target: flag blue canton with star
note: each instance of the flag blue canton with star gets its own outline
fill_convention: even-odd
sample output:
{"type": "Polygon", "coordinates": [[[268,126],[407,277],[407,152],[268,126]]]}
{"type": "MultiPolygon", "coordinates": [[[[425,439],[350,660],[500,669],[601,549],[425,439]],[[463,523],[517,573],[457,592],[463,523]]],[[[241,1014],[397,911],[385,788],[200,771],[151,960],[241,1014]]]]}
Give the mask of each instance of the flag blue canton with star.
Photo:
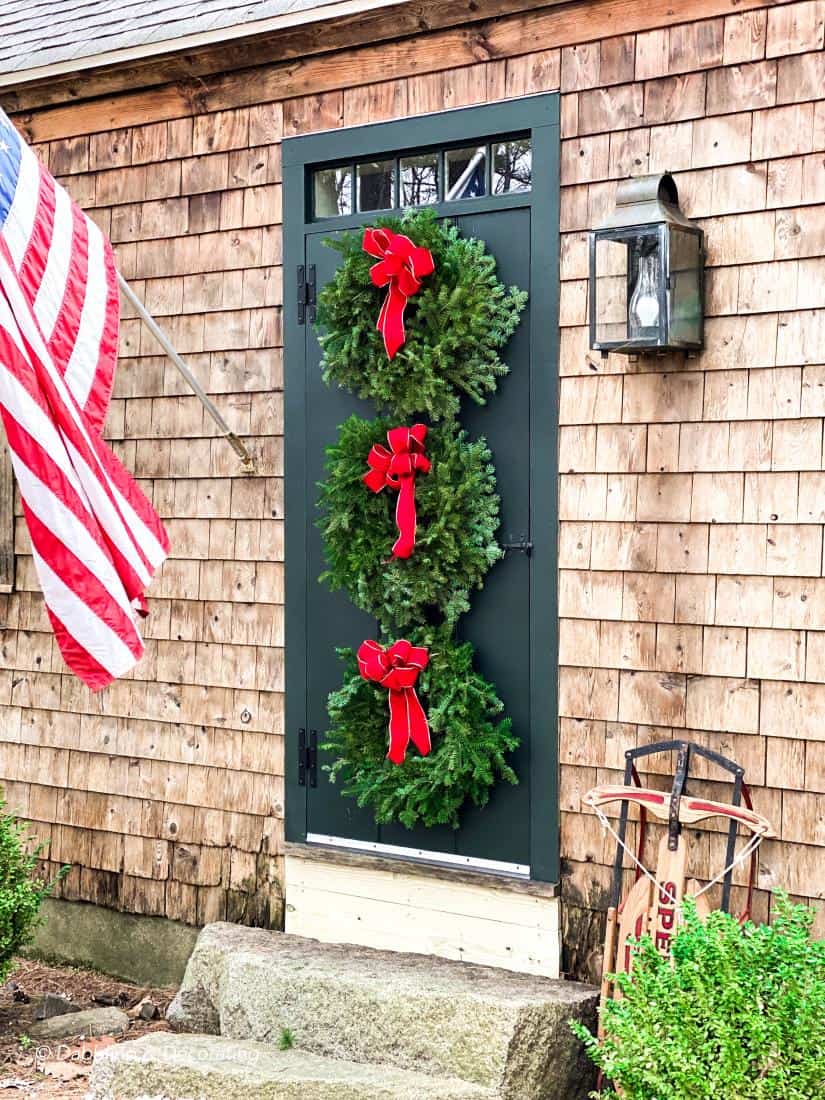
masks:
{"type": "Polygon", "coordinates": [[[5,113],[0,108],[0,231],[5,222],[12,205],[18,181],[21,157],[21,141],[16,131],[5,113]]]}

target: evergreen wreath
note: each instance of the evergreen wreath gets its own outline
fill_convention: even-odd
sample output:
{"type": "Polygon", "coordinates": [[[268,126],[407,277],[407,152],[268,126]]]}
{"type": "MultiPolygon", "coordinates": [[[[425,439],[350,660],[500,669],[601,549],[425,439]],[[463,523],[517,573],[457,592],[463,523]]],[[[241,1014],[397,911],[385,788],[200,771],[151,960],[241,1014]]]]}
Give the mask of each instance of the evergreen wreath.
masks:
{"type": "Polygon", "coordinates": [[[409,559],[388,557],[396,533],[395,516],[397,494],[388,490],[373,494],[362,482],[370,447],[386,442],[387,432],[396,422],[385,418],[368,422],[354,415],[341,425],[338,442],[327,450],[327,478],[320,486],[320,521],[328,567],[320,578],[333,590],[345,590],[355,605],[377,619],[382,628],[390,633],[428,622],[454,624],[460,615],[469,610],[469,591],[481,587],[487,570],[504,555],[494,536],[500,523],[494,466],[486,440],[469,441],[466,432],[444,425],[428,429],[426,452],[433,465],[429,473],[416,477],[415,494],[418,521],[415,550],[409,559]]]}
{"type": "Polygon", "coordinates": [[[516,287],[506,288],[496,275],[496,262],[480,239],[463,237],[455,225],[439,220],[433,210],[421,210],[394,217],[377,218],[374,225],[409,236],[415,244],[431,250],[436,270],[424,279],[420,290],[409,300],[406,311],[406,342],[392,360],[388,358],[376,323],[387,291],[374,287],[369,274],[375,259],[362,250],[363,230],[349,232],[325,242],[343,255],[343,264],[319,294],[317,317],[323,354],[322,367],[324,380],[338,384],[403,419],[424,411],[433,421],[457,415],[463,394],[482,405],[508,369],[498,354],[516,328],[528,294],[516,287]]]}
{"type": "Polygon", "coordinates": [[[323,748],[337,758],[325,768],[332,782],[341,781],[343,794],[357,799],[359,807],[372,807],[377,823],[400,821],[405,827],[447,825],[458,828],[460,808],[468,801],[480,807],[487,803],[491,789],[500,778],[515,785],[519,781],[505,757],[520,744],[512,732],[510,718],[499,718],[504,707],[493,686],[473,668],[473,645],[457,642],[447,628],[424,628],[408,633],[411,643],[429,647],[430,662],[420,676],[416,687],[427,712],[433,743],[430,754],[422,757],[411,746],[402,765],[387,761],[388,709],[386,688],[361,678],[353,650],[337,650],[345,665],[343,686],[328,696],[330,725],[323,748]]]}

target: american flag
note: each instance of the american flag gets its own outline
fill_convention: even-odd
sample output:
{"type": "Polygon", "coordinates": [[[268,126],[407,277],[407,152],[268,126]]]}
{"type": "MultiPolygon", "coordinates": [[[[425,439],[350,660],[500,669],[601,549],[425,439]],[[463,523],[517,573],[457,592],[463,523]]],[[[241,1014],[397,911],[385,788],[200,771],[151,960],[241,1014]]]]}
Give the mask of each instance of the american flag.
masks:
{"type": "Polygon", "coordinates": [[[135,615],[145,612],[144,590],[170,548],[162,523],[143,493],[102,439],[102,429],[112,390],[118,348],[119,300],[116,269],[110,243],[43,166],[0,109],[0,410],[31,540],[34,563],[51,623],[66,664],[95,691],[134,667],[144,650],[135,615]]]}

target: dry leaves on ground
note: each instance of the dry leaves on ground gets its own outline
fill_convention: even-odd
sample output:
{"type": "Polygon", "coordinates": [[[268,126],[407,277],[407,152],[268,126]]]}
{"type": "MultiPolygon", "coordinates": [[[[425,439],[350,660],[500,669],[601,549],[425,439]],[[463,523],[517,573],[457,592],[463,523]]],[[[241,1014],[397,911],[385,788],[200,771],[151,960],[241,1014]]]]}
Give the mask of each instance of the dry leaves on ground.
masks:
{"type": "Polygon", "coordinates": [[[129,1030],[123,1038],[129,1040],[151,1031],[167,1029],[163,1015],[175,990],[149,988],[119,981],[97,972],[75,968],[51,966],[21,959],[5,985],[0,986],[0,1095],[30,1097],[34,1100],[78,1100],[86,1094],[90,1069],[97,1051],[121,1040],[110,1037],[68,1039],[60,1042],[40,1043],[30,1038],[29,1032],[36,1019],[37,1004],[46,993],[60,993],[82,1009],[112,1004],[123,1008],[130,1018],[129,1030]],[[157,1006],[160,1018],[150,1021],[140,1019],[139,1005],[150,1002],[157,1006]]]}

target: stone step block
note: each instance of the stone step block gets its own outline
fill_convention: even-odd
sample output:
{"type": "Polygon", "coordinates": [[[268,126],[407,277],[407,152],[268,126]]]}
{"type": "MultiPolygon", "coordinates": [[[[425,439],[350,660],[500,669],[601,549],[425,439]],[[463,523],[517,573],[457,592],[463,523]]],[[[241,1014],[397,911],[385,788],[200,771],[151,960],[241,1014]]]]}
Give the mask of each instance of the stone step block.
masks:
{"type": "Polygon", "coordinates": [[[88,1100],[288,1100],[493,1100],[492,1092],[456,1079],[435,1078],[413,1071],[328,1058],[296,1049],[281,1051],[269,1045],[206,1036],[153,1032],[139,1039],[101,1050],[97,1055],[90,1078],[88,1100]]]}
{"type": "Polygon", "coordinates": [[[300,1049],[344,1061],[392,1065],[402,1069],[465,1080],[511,1100],[584,1100],[594,1079],[581,1047],[568,1028],[570,1017],[593,1024],[598,993],[593,987],[425,956],[322,943],[296,936],[221,923],[205,927],[200,936],[168,1018],[177,1029],[274,1044],[288,1028],[300,1049]]]}

